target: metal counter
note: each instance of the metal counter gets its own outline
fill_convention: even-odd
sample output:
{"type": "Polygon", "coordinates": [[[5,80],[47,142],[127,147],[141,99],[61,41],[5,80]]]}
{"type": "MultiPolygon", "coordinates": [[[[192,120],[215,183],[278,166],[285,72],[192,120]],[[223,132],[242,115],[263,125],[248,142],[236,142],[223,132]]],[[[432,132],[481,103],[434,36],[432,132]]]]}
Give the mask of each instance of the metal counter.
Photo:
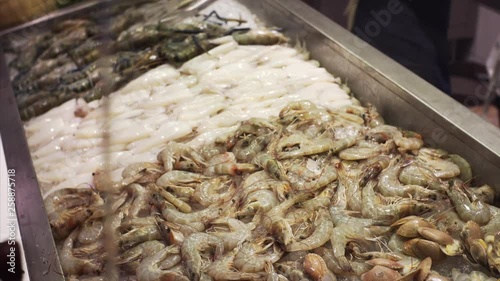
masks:
{"type": "MultiPolygon", "coordinates": [[[[471,163],[475,175],[479,176],[475,184],[489,183],[500,195],[500,135],[500,131],[431,85],[328,19],[299,0],[238,0],[252,11],[269,26],[280,26],[290,38],[299,40],[305,43],[313,58],[317,60],[329,71],[344,80],[362,103],[373,103],[388,123],[422,133],[428,145],[444,148],[451,152],[460,154],[471,163]]],[[[0,126],[4,143],[8,166],[16,169],[19,224],[25,247],[29,274],[32,280],[47,281],[64,280],[44,208],[24,133],[11,87],[3,54],[0,53],[0,126]]],[[[50,21],[76,13],[79,9],[73,9],[67,12],[46,17],[50,21]]],[[[12,29],[18,33],[34,26],[47,23],[41,19],[33,23],[24,25],[23,29],[12,29]]],[[[90,9],[87,4],[84,9],[90,9]]]]}

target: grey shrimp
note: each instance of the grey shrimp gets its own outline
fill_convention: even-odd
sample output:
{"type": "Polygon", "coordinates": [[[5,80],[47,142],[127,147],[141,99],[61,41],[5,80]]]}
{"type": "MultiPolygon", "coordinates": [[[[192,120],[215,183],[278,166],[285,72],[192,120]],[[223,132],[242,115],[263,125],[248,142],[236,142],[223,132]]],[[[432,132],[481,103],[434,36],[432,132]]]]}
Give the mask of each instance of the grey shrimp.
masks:
{"type": "Polygon", "coordinates": [[[224,244],[222,239],[213,235],[208,234],[204,233],[194,233],[187,237],[183,242],[181,246],[181,255],[189,278],[196,281],[201,279],[200,278],[203,270],[202,265],[202,258],[200,252],[208,250],[210,248],[214,248],[214,259],[216,260],[221,257],[224,251],[224,244]]]}
{"type": "Polygon", "coordinates": [[[463,183],[459,180],[455,180],[449,190],[448,195],[455,207],[456,211],[460,217],[465,221],[471,220],[481,225],[488,223],[491,217],[491,214],[489,205],[480,200],[472,201],[469,198],[464,192],[462,187],[463,183]]]}
{"type": "Polygon", "coordinates": [[[73,274],[77,275],[84,274],[96,274],[102,271],[102,264],[99,264],[92,260],[86,259],[78,258],[73,255],[73,247],[78,235],[80,230],[77,228],[66,238],[63,244],[62,250],[60,252],[60,259],[62,268],[65,274],[71,275],[73,274]]]}
{"type": "Polygon", "coordinates": [[[330,218],[330,214],[325,209],[320,209],[317,214],[316,219],[314,223],[315,229],[312,235],[300,241],[297,241],[286,245],[286,250],[290,252],[296,251],[307,250],[311,250],[321,246],[327,242],[330,238],[331,234],[333,230],[333,223],[330,218]]]}

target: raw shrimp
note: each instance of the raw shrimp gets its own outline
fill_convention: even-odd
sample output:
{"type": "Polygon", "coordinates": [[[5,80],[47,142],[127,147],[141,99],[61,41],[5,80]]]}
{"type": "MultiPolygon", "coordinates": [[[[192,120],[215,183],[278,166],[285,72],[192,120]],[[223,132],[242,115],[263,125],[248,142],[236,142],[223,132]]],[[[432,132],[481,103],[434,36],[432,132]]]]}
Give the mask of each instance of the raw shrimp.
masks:
{"type": "Polygon", "coordinates": [[[390,227],[379,227],[376,225],[380,222],[372,219],[350,217],[345,210],[335,207],[331,207],[330,212],[331,218],[335,226],[330,239],[334,255],[337,260],[342,272],[351,272],[354,270],[351,263],[347,259],[345,255],[346,246],[349,241],[368,239],[374,238],[378,235],[380,235],[390,231],[390,227]]]}
{"type": "Polygon", "coordinates": [[[111,181],[110,177],[111,177],[109,173],[101,170],[98,170],[92,174],[94,178],[94,184],[96,189],[100,191],[118,194],[122,192],[123,188],[137,181],[146,175],[147,169],[143,169],[135,173],[130,176],[126,178],[124,178],[120,181],[116,182],[111,181]]]}
{"type": "Polygon", "coordinates": [[[202,182],[204,180],[209,178],[200,174],[184,171],[173,170],[173,171],[167,172],[160,177],[156,182],[157,185],[161,187],[167,187],[170,185],[177,185],[188,186],[202,182]]]}
{"type": "Polygon", "coordinates": [[[472,169],[468,161],[461,157],[461,156],[455,154],[451,154],[448,156],[449,160],[459,167],[460,173],[459,177],[463,182],[467,182],[471,181],[473,177],[472,173],[472,169]]]}
{"type": "Polygon", "coordinates": [[[383,170],[387,168],[390,165],[392,157],[385,155],[380,155],[378,156],[373,158],[366,161],[367,162],[363,164],[363,171],[361,177],[360,186],[364,187],[369,180],[377,178],[383,170]]]}
{"type": "Polygon", "coordinates": [[[412,185],[429,186],[431,189],[439,191],[446,191],[446,188],[440,184],[438,178],[434,176],[434,174],[428,169],[422,165],[418,163],[412,163],[401,169],[399,176],[399,180],[403,183],[408,185],[412,185]]]}
{"type": "Polygon", "coordinates": [[[193,199],[200,204],[205,207],[207,207],[219,201],[225,201],[229,200],[232,195],[234,191],[234,186],[231,178],[224,176],[220,176],[222,177],[217,177],[204,181],[197,186],[193,194],[193,199]]]}
{"type": "Polygon", "coordinates": [[[146,241],[157,240],[161,239],[161,233],[156,225],[148,225],[142,227],[136,228],[122,235],[119,239],[119,244],[123,246],[128,247],[133,246],[146,241]]]}
{"type": "Polygon", "coordinates": [[[279,202],[276,197],[274,192],[270,190],[265,189],[263,190],[258,190],[251,193],[246,197],[242,205],[237,212],[237,216],[242,217],[249,216],[253,216],[257,211],[266,212],[279,204],[279,202]]]}
{"type": "Polygon", "coordinates": [[[367,143],[370,145],[362,146],[358,145],[353,147],[347,148],[339,152],[339,157],[344,160],[362,160],[372,158],[377,156],[381,154],[388,154],[394,147],[394,143],[389,141],[384,144],[375,144],[367,143]]]}
{"type": "Polygon", "coordinates": [[[124,264],[129,263],[136,260],[140,260],[146,256],[150,256],[154,254],[166,246],[162,242],[155,240],[147,241],[140,244],[120,254],[117,260],[117,264],[124,264]]]}
{"type": "Polygon", "coordinates": [[[132,184],[127,187],[131,192],[133,196],[133,201],[130,207],[128,216],[134,218],[144,214],[148,211],[149,207],[149,204],[150,192],[145,188],[142,185],[134,183],[135,184],[132,184]]]}
{"type": "Polygon", "coordinates": [[[145,162],[134,163],[129,165],[123,170],[122,175],[123,179],[129,178],[133,178],[136,174],[140,173],[142,176],[136,182],[140,183],[153,182],[157,180],[164,171],[161,166],[155,163],[145,162]]]}
{"type": "Polygon", "coordinates": [[[97,274],[102,271],[102,264],[99,264],[92,260],[80,258],[76,258],[73,254],[73,247],[80,230],[76,228],[65,240],[61,251],[60,252],[60,259],[62,268],[65,274],[69,275],[76,274],[74,275],[87,274],[97,274]]]}
{"type": "Polygon", "coordinates": [[[203,157],[197,152],[192,148],[184,144],[179,143],[171,141],[172,142],[167,143],[166,148],[161,151],[157,156],[158,161],[163,162],[164,168],[167,173],[173,170],[176,163],[178,163],[181,158],[188,159],[194,164],[193,171],[200,171],[204,165],[203,157]]]}
{"type": "Polygon", "coordinates": [[[361,171],[356,169],[348,169],[345,164],[342,162],[337,165],[339,180],[339,186],[341,185],[345,189],[346,201],[347,205],[351,210],[356,211],[361,211],[362,207],[362,188],[360,187],[360,183],[361,171]]]}
{"type": "Polygon", "coordinates": [[[246,163],[220,163],[222,164],[217,164],[209,166],[206,168],[204,174],[207,175],[232,175],[230,176],[240,175],[246,173],[251,173],[257,170],[257,168],[254,164],[246,163]]]}
{"type": "Polygon", "coordinates": [[[187,203],[174,196],[174,195],[153,183],[152,183],[148,185],[150,189],[158,193],[165,199],[173,205],[180,211],[184,213],[190,213],[192,210],[191,206],[187,203]]]}
{"type": "Polygon", "coordinates": [[[331,220],[328,212],[324,209],[320,209],[317,214],[316,219],[314,223],[315,227],[313,234],[307,238],[300,241],[293,242],[287,245],[286,246],[286,250],[290,252],[296,251],[307,250],[311,250],[321,246],[327,242],[330,238],[331,234],[333,230],[333,224],[331,220]]]}
{"type": "Polygon", "coordinates": [[[319,154],[327,152],[336,153],[351,146],[355,143],[355,138],[346,138],[337,140],[333,140],[330,138],[321,138],[313,140],[304,135],[299,135],[295,134],[288,137],[282,138],[278,144],[277,148],[278,148],[277,154],[279,159],[284,159],[301,157],[311,155],[319,154]],[[297,146],[299,148],[292,149],[297,146]]]}
{"type": "Polygon", "coordinates": [[[429,169],[434,175],[435,177],[443,179],[447,179],[459,176],[460,172],[460,168],[455,164],[451,161],[444,159],[430,156],[427,152],[429,150],[425,150],[422,154],[422,151],[417,157],[417,162],[421,163],[425,167],[429,169]]]}
{"type": "Polygon", "coordinates": [[[252,273],[236,271],[233,268],[233,260],[235,256],[237,250],[232,250],[234,251],[230,251],[219,259],[211,263],[207,268],[207,274],[215,280],[260,280],[265,276],[261,273],[252,273]]]}
{"type": "Polygon", "coordinates": [[[212,205],[208,208],[190,213],[183,213],[176,210],[175,209],[165,208],[161,211],[164,218],[169,222],[177,223],[182,224],[188,224],[198,222],[206,223],[220,216],[220,215],[224,210],[223,206],[212,205]]]}
{"type": "Polygon", "coordinates": [[[266,262],[271,262],[273,263],[279,260],[283,254],[283,251],[272,241],[263,240],[261,241],[248,241],[244,243],[238,251],[234,259],[234,266],[238,269],[243,272],[247,272],[252,273],[264,271],[266,262]]]}
{"type": "Polygon", "coordinates": [[[464,192],[470,197],[472,201],[482,201],[485,203],[489,204],[493,204],[495,197],[495,192],[493,188],[486,184],[479,187],[475,187],[469,188],[468,187],[464,185],[463,188],[464,188],[464,192]]]}
{"type": "Polygon", "coordinates": [[[211,248],[215,249],[214,250],[214,261],[221,257],[224,252],[224,245],[223,240],[213,235],[208,234],[204,233],[194,233],[187,237],[183,242],[181,246],[181,255],[188,274],[190,280],[199,280],[203,270],[202,265],[202,258],[199,252],[205,251],[211,248]]]}
{"type": "Polygon", "coordinates": [[[304,271],[302,263],[294,262],[280,262],[275,264],[277,270],[284,275],[286,279],[284,280],[310,280],[304,271]]]}
{"type": "Polygon", "coordinates": [[[285,219],[285,215],[286,211],[294,205],[298,203],[302,202],[309,198],[313,194],[303,193],[286,200],[262,215],[260,218],[260,223],[257,228],[257,232],[260,232],[263,227],[264,232],[272,231],[285,245],[291,242],[293,236],[291,228],[289,224],[285,219]]]}
{"type": "Polygon", "coordinates": [[[266,262],[265,269],[266,275],[267,273],[267,277],[266,281],[288,281],[288,278],[276,272],[274,265],[270,262],[266,262]]]}
{"type": "Polygon", "coordinates": [[[376,219],[386,219],[394,221],[406,215],[416,215],[424,213],[431,210],[433,208],[431,204],[424,203],[411,199],[401,199],[389,204],[384,204],[381,197],[375,193],[374,188],[376,181],[369,181],[363,189],[363,200],[362,213],[364,217],[376,219]]]}
{"type": "Polygon", "coordinates": [[[378,188],[381,194],[385,196],[389,196],[412,197],[418,199],[438,199],[439,193],[433,190],[430,190],[418,185],[403,185],[399,182],[398,177],[399,172],[402,166],[396,162],[398,160],[393,160],[389,167],[382,171],[380,175],[378,184],[378,188]]]}
{"type": "Polygon", "coordinates": [[[493,234],[497,233],[500,228],[500,208],[499,208],[492,205],[489,206],[491,215],[491,219],[483,228],[486,234],[493,234]]]}
{"type": "Polygon", "coordinates": [[[250,239],[252,235],[251,231],[255,228],[255,224],[251,223],[246,224],[236,219],[230,218],[222,218],[212,222],[212,228],[208,229],[207,232],[222,239],[224,242],[224,248],[227,250],[231,250],[242,245],[246,241],[250,239]],[[219,231],[220,225],[227,225],[228,231],[219,231]]]}
{"type": "Polygon", "coordinates": [[[252,30],[244,32],[234,32],[232,35],[233,39],[241,45],[273,45],[287,43],[289,40],[282,34],[274,30],[252,30]]]}
{"type": "Polygon", "coordinates": [[[420,134],[414,132],[408,131],[404,131],[399,133],[394,136],[394,140],[395,144],[399,147],[400,150],[416,150],[420,149],[423,145],[424,143],[420,134]]]}
{"type": "Polygon", "coordinates": [[[322,191],[316,196],[312,199],[309,200],[302,203],[303,208],[304,208],[310,211],[315,211],[320,208],[328,208],[331,204],[331,200],[335,193],[336,183],[337,182],[330,184],[322,191]]]}
{"type": "Polygon", "coordinates": [[[328,158],[323,158],[315,160],[306,158],[304,159],[300,159],[292,160],[290,165],[287,169],[287,178],[292,184],[295,190],[304,191],[310,191],[312,192],[321,188],[329,184],[337,179],[337,172],[335,167],[335,163],[328,158]]]}
{"type": "Polygon", "coordinates": [[[459,180],[454,180],[449,190],[448,195],[455,207],[456,211],[460,217],[465,221],[471,220],[481,225],[487,224],[491,217],[489,205],[479,200],[475,201],[471,201],[468,197],[464,192],[462,187],[463,183],[459,180]]]}
{"type": "Polygon", "coordinates": [[[103,225],[102,221],[98,220],[87,220],[83,225],[83,226],[80,231],[77,239],[79,243],[84,244],[88,244],[96,242],[102,235],[103,233],[103,225]]]}
{"type": "Polygon", "coordinates": [[[280,162],[275,159],[270,155],[265,153],[262,153],[258,155],[253,159],[254,163],[258,165],[268,172],[271,177],[277,180],[282,181],[287,180],[286,175],[284,170],[283,167],[280,162]]]}
{"type": "Polygon", "coordinates": [[[241,161],[250,162],[262,151],[264,150],[271,141],[272,134],[265,135],[259,136],[253,138],[249,137],[244,138],[238,141],[232,150],[237,160],[241,161]]]}
{"type": "Polygon", "coordinates": [[[154,255],[144,258],[138,267],[137,266],[136,274],[138,281],[150,281],[173,280],[179,280],[186,281],[190,279],[185,276],[173,271],[165,270],[160,267],[160,263],[164,260],[170,255],[175,255],[179,253],[179,249],[177,245],[172,245],[165,248],[155,253],[154,255]]]}

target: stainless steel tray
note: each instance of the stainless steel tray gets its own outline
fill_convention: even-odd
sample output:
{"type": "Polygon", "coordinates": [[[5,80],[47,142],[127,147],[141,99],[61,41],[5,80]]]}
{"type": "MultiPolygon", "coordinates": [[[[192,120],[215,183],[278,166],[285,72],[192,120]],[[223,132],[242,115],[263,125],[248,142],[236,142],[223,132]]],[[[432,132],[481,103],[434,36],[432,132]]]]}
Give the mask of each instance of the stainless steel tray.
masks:
{"type": "MultiPolygon", "coordinates": [[[[269,26],[282,27],[291,38],[297,38],[305,43],[313,58],[319,61],[327,70],[346,81],[357,97],[364,103],[371,103],[375,105],[388,123],[422,133],[427,143],[460,154],[470,162],[478,178],[477,183],[489,183],[500,195],[500,135],[500,131],[408,70],[368,45],[364,44],[356,37],[303,3],[299,0],[238,0],[248,8],[269,26]]],[[[33,280],[48,281],[64,280],[50,231],[24,133],[11,88],[3,54],[0,54],[0,111],[2,115],[0,126],[9,167],[16,168],[18,209],[20,228],[26,252],[28,271],[33,280]]],[[[60,17],[66,17],[70,14],[61,14],[60,17]]],[[[36,26],[27,24],[24,28],[36,26]]],[[[17,33],[25,29],[15,29],[17,33]]],[[[43,20],[34,24],[43,24],[43,20]]],[[[59,17],[48,17],[53,20],[59,17]]],[[[78,9],[70,13],[78,13],[78,9]]]]}

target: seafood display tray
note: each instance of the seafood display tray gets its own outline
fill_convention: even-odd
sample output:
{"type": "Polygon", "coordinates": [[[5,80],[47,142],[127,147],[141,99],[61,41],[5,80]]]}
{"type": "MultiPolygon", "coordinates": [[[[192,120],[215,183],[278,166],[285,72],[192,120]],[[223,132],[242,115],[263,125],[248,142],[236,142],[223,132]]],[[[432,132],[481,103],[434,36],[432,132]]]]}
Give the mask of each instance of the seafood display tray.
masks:
{"type": "MultiPolygon", "coordinates": [[[[299,0],[237,0],[249,9],[268,26],[281,27],[286,35],[306,46],[312,57],[330,72],[345,81],[360,101],[365,104],[370,103],[376,106],[387,123],[421,133],[428,145],[444,148],[453,153],[458,153],[471,163],[474,173],[478,175],[477,184],[487,183],[495,189],[496,193],[500,195],[500,131],[411,72],[376,50],[299,0]]],[[[29,275],[37,280],[43,281],[48,280],[53,281],[64,280],[42,200],[22,124],[18,112],[10,81],[5,55],[0,54],[0,127],[8,168],[16,170],[16,198],[19,223],[25,249],[29,275]]],[[[93,6],[103,4],[94,1],[93,4],[58,12],[58,13],[0,34],[4,36],[15,33],[29,32],[35,27],[43,29],[47,22],[69,17],[86,12],[93,6]]],[[[499,195],[495,205],[499,205],[499,195]]]]}

